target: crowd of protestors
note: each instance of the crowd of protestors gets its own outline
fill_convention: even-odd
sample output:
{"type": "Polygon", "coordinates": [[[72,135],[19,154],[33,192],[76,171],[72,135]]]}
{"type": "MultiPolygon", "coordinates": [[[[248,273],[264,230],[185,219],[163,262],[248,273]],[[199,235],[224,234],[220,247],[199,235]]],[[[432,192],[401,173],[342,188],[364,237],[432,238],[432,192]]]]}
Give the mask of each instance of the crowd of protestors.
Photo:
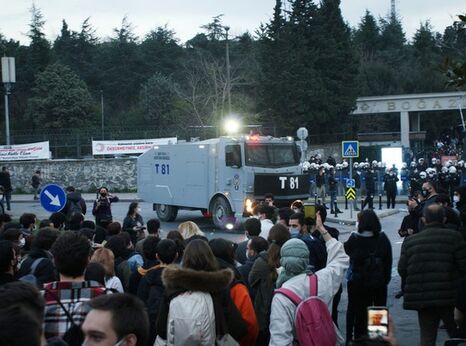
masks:
{"type": "MultiPolygon", "coordinates": [[[[397,345],[391,316],[388,335],[370,340],[367,334],[368,306],[387,306],[387,289],[392,273],[392,246],[375,212],[369,209],[359,213],[357,229],[344,244],[339,241],[339,230],[326,225],[327,210],[323,204],[315,205],[315,217],[306,217],[306,204],[296,201],[288,207],[276,208],[271,194],[254,208],[254,216],[244,221],[244,240],[237,244],[222,238],[208,239],[196,223],[189,221],[180,224],[162,240],[159,219],[144,221],[137,202],[131,203],[123,225],[113,220],[110,204],[119,200],[103,187],[92,208],[97,222],[86,220],[82,212],[70,212],[80,204],[80,197],[73,188],[66,191],[75,197],[65,213],[53,213],[48,220],[37,221],[34,214],[23,214],[16,224],[5,213],[0,219],[0,344],[13,345],[276,345],[397,345]],[[338,307],[344,284],[347,288],[346,331],[340,331],[338,324],[338,307]]],[[[443,320],[449,335],[466,337],[464,316],[466,312],[465,281],[460,281],[466,273],[466,251],[464,226],[466,219],[466,186],[455,190],[455,209],[447,196],[438,195],[434,182],[426,181],[422,186],[422,192],[408,202],[409,212],[398,233],[405,238],[397,268],[403,281],[400,293],[404,296],[404,308],[418,311],[422,345],[434,345],[439,321],[443,320]]]]}

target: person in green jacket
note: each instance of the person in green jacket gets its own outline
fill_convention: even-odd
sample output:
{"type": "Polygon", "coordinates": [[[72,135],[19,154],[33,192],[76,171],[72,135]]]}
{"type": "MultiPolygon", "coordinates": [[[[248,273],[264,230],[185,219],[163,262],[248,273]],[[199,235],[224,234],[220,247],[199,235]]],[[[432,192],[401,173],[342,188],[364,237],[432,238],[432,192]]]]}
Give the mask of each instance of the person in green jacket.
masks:
{"type": "Polygon", "coordinates": [[[420,328],[421,346],[435,346],[440,319],[444,322],[450,336],[455,332],[456,328],[453,311],[455,305],[456,291],[459,280],[466,274],[466,245],[460,233],[444,226],[446,220],[444,207],[438,204],[431,204],[423,210],[422,220],[425,226],[422,232],[412,235],[405,240],[402,246],[398,267],[399,274],[406,282],[404,290],[404,310],[417,310],[420,328]]]}

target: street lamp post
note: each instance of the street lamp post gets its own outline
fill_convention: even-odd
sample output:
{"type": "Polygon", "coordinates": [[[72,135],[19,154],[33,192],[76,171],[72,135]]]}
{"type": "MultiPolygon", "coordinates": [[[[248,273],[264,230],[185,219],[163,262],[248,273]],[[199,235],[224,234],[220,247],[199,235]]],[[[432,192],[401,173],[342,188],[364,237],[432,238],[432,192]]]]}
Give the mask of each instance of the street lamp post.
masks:
{"type": "Polygon", "coordinates": [[[101,132],[102,140],[104,140],[104,101],[103,90],[100,90],[101,96],[101,132]]]}
{"type": "Polygon", "coordinates": [[[230,65],[229,46],[228,33],[231,27],[225,26],[226,36],[226,59],[227,79],[227,91],[228,107],[228,111],[230,115],[231,113],[231,86],[230,69],[230,65]]]}
{"type": "Polygon", "coordinates": [[[12,57],[1,57],[2,73],[2,81],[5,87],[5,123],[6,141],[6,145],[10,147],[10,138],[9,117],[9,95],[11,91],[13,85],[16,81],[15,70],[15,59],[12,57]]]}

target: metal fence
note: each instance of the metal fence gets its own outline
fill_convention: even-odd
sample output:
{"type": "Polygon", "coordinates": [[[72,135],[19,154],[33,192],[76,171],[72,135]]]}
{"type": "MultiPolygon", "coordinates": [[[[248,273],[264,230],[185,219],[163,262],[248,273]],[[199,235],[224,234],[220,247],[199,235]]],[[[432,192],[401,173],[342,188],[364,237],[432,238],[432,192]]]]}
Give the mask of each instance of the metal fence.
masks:
{"type": "MultiPolygon", "coordinates": [[[[80,158],[92,156],[92,140],[114,140],[147,139],[167,137],[177,137],[183,140],[190,140],[197,137],[200,140],[217,137],[221,134],[221,129],[214,126],[194,126],[184,127],[180,126],[174,127],[161,126],[153,127],[135,128],[109,127],[105,128],[103,138],[101,128],[88,128],[84,129],[74,128],[55,130],[11,130],[11,145],[45,141],[49,141],[53,159],[74,158],[80,158]]],[[[348,137],[346,133],[326,133],[313,134],[311,133],[308,139],[309,143],[316,144],[337,142],[348,137]]],[[[291,129],[275,126],[251,126],[246,132],[254,129],[265,135],[279,136],[288,135],[295,135],[296,129],[291,129]]],[[[4,133],[0,133],[0,143],[5,143],[4,133]]]]}

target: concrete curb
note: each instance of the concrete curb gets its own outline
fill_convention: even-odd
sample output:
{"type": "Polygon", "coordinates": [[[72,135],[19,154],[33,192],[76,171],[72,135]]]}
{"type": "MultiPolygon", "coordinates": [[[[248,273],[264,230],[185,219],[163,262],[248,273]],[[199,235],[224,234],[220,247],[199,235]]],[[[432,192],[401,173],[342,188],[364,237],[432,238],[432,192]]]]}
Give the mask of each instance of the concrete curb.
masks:
{"type": "MultiPolygon", "coordinates": [[[[347,216],[343,214],[339,214],[343,216],[336,218],[331,214],[328,214],[326,221],[326,222],[331,223],[335,223],[345,225],[355,225],[357,221],[356,217],[358,212],[353,211],[353,217],[352,219],[347,216]]],[[[374,210],[379,218],[382,218],[390,216],[396,214],[400,213],[400,209],[391,209],[387,210],[381,210],[383,211],[374,210]]]]}

